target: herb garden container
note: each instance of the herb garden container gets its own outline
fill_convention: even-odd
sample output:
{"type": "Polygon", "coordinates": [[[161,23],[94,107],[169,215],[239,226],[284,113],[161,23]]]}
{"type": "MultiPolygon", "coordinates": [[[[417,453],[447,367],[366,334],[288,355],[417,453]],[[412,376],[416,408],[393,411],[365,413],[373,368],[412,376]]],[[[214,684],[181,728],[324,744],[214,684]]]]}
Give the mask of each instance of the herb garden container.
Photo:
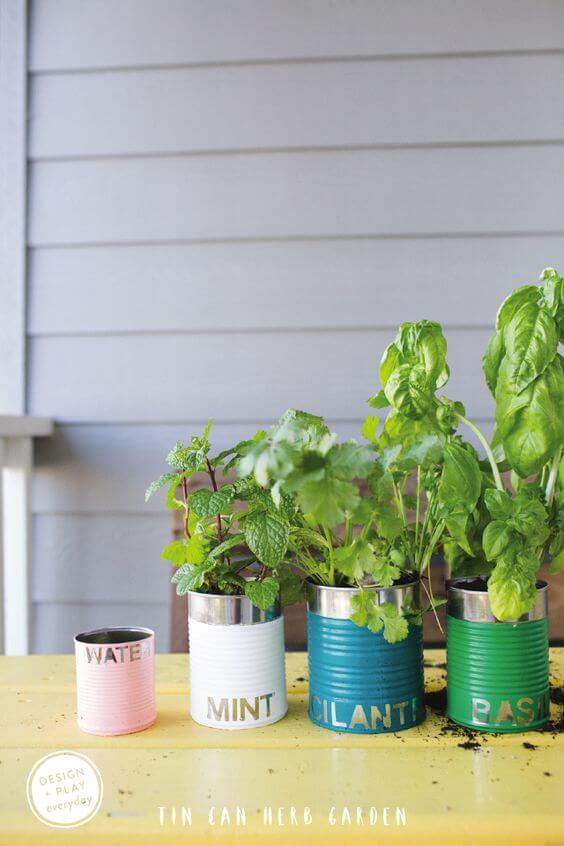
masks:
{"type": "Polygon", "coordinates": [[[485,580],[468,578],[452,580],[448,585],[447,629],[447,714],[453,721],[467,727],[496,733],[521,732],[541,727],[549,719],[549,682],[547,614],[547,586],[545,582],[538,581],[536,600],[531,611],[517,620],[501,622],[492,615],[485,580]]]}
{"type": "MultiPolygon", "coordinates": [[[[425,716],[424,700],[422,632],[421,627],[410,624],[408,638],[396,643],[388,643],[381,633],[373,633],[367,628],[358,626],[349,618],[354,611],[351,603],[352,597],[359,592],[356,588],[322,586],[309,583],[307,620],[309,673],[309,716],[312,722],[324,728],[339,732],[368,733],[394,732],[410,728],[422,722],[425,716]]],[[[375,592],[378,604],[392,603],[400,610],[405,606],[418,604],[419,582],[415,580],[408,583],[390,587],[365,588],[375,592]]]]}
{"type": "Polygon", "coordinates": [[[140,731],[150,726],[156,719],[154,664],[154,632],[148,629],[133,627],[120,627],[95,630],[78,634],[74,640],[75,645],[78,727],[85,732],[103,736],[126,734],[140,731]]]}
{"type": "Polygon", "coordinates": [[[266,726],[279,720],[287,713],[283,619],[278,601],[265,611],[259,609],[245,596],[206,594],[189,591],[190,692],[190,714],[195,721],[209,727],[233,730],[266,726]]]}

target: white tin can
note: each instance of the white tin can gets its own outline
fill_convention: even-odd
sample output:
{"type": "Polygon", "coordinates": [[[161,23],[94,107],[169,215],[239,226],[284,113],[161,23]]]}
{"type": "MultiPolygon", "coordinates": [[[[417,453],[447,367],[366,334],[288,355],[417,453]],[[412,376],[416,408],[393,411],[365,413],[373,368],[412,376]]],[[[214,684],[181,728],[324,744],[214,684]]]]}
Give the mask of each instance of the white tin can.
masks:
{"type": "Polygon", "coordinates": [[[190,687],[190,712],[194,721],[209,727],[233,730],[264,726],[280,720],[287,713],[283,620],[278,602],[264,612],[255,607],[246,596],[226,596],[189,592],[190,687]]]}

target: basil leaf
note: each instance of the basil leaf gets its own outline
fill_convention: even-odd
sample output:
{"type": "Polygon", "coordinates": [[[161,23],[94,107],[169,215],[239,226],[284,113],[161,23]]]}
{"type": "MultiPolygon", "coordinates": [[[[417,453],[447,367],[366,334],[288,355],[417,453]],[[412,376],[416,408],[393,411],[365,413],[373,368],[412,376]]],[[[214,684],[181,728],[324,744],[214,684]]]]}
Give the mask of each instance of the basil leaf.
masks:
{"type": "Polygon", "coordinates": [[[519,394],[538,377],[549,365],[557,354],[558,336],[554,320],[549,311],[532,303],[528,303],[519,308],[504,330],[504,342],[507,355],[511,361],[510,378],[516,390],[519,394]]]}

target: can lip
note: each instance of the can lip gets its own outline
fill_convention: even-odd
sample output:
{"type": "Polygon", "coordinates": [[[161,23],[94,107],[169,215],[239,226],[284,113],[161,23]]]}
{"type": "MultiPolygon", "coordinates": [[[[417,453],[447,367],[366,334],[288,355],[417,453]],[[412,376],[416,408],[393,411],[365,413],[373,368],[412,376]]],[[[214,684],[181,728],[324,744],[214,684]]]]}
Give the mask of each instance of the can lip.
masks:
{"type": "Polygon", "coordinates": [[[281,608],[279,596],[268,609],[263,610],[254,605],[246,595],[230,595],[203,593],[196,591],[188,591],[189,600],[188,605],[188,615],[190,620],[211,625],[254,625],[273,621],[281,617],[281,608]]]}
{"type": "Polygon", "coordinates": [[[465,586],[478,581],[488,582],[486,576],[478,577],[459,577],[447,581],[447,614],[451,617],[472,622],[516,625],[514,624],[543,619],[547,617],[548,611],[548,583],[543,580],[536,580],[536,600],[531,610],[518,618],[509,620],[498,620],[492,613],[486,586],[480,588],[465,586]]]}
{"type": "Polygon", "coordinates": [[[83,644],[113,645],[140,642],[140,641],[154,636],[154,631],[148,628],[131,626],[119,626],[102,628],[86,631],[75,635],[73,642],[83,644]]]}
{"type": "MultiPolygon", "coordinates": [[[[306,588],[308,611],[326,617],[334,619],[349,619],[355,610],[352,605],[352,597],[360,593],[361,587],[342,587],[322,585],[306,580],[306,588]]],[[[362,586],[362,589],[375,594],[379,605],[385,603],[391,603],[401,612],[404,604],[407,600],[418,602],[420,579],[414,574],[409,574],[414,577],[408,581],[388,587],[373,585],[362,586]]]]}

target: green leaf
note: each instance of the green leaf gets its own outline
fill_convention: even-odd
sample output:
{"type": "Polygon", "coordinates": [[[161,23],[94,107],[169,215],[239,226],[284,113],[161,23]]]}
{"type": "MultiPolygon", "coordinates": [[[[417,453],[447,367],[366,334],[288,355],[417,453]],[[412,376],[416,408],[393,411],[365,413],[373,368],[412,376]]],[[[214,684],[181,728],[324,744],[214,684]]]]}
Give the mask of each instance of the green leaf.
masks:
{"type": "Polygon", "coordinates": [[[564,416],[561,411],[564,406],[564,374],[560,358],[557,357],[547,369],[526,389],[519,394],[515,393],[508,375],[505,360],[502,365],[496,391],[496,423],[507,458],[511,466],[522,478],[526,478],[540,471],[545,463],[551,459],[564,440],[564,416]]]}
{"type": "Polygon", "coordinates": [[[378,429],[380,421],[379,417],[372,415],[367,415],[364,420],[361,426],[361,435],[368,441],[373,444],[376,442],[376,433],[378,429]]]}
{"type": "Polygon", "coordinates": [[[247,581],[245,585],[245,593],[254,605],[262,610],[266,611],[275,601],[279,592],[279,582],[273,577],[268,577],[260,581],[247,581]]]}
{"type": "Polygon", "coordinates": [[[495,395],[499,369],[502,361],[505,355],[505,349],[503,336],[503,332],[497,331],[489,340],[482,361],[483,370],[487,384],[492,394],[495,395]]]}
{"type": "Polygon", "coordinates": [[[539,287],[534,285],[525,285],[514,290],[502,303],[498,311],[496,319],[496,330],[503,330],[507,324],[511,321],[518,310],[525,304],[535,304],[539,298],[539,287]]]}
{"type": "Polygon", "coordinates": [[[245,541],[245,537],[243,533],[237,533],[237,534],[229,536],[223,540],[223,542],[214,547],[209,554],[210,558],[216,559],[223,555],[233,548],[244,543],[245,541]]]}
{"type": "Polygon", "coordinates": [[[395,506],[390,503],[383,503],[376,506],[374,510],[374,515],[376,523],[376,530],[379,536],[389,541],[393,541],[403,533],[404,527],[403,521],[395,506]]]}
{"type": "Polygon", "coordinates": [[[548,514],[546,509],[542,503],[536,499],[532,499],[523,492],[515,497],[515,508],[513,517],[509,521],[509,525],[525,537],[528,546],[533,547],[543,545],[548,538],[550,533],[548,525],[548,514]]]}
{"type": "Polygon", "coordinates": [[[182,472],[186,472],[190,471],[194,472],[200,469],[205,459],[206,454],[209,449],[209,444],[202,445],[198,438],[192,438],[190,446],[186,446],[178,440],[167,456],[166,461],[172,467],[182,472]]]}
{"type": "Polygon", "coordinates": [[[179,567],[173,575],[171,581],[176,584],[176,592],[179,596],[184,595],[190,591],[198,591],[203,585],[205,578],[211,567],[209,563],[205,563],[199,566],[195,566],[191,564],[185,564],[179,567]]]}
{"type": "Polygon", "coordinates": [[[151,483],[146,490],[145,495],[145,502],[147,502],[153,495],[156,492],[169,482],[174,480],[178,482],[179,478],[177,473],[168,472],[170,473],[165,473],[151,483]]]}
{"type": "Polygon", "coordinates": [[[179,478],[175,473],[176,479],[169,488],[167,492],[166,503],[167,508],[174,510],[181,510],[185,508],[184,503],[180,500],[176,498],[176,492],[178,488],[178,482],[179,478]]]}
{"type": "Polygon", "coordinates": [[[285,566],[277,575],[280,587],[280,600],[283,608],[303,601],[304,597],[304,584],[297,574],[285,566]]]}
{"type": "Polygon", "coordinates": [[[383,390],[380,390],[377,394],[371,397],[367,400],[367,404],[372,408],[380,409],[389,406],[389,403],[383,390]]]}
{"type": "Polygon", "coordinates": [[[349,441],[341,444],[334,445],[327,454],[327,464],[330,472],[335,478],[349,481],[355,478],[364,478],[372,466],[374,459],[374,453],[372,447],[365,445],[360,445],[353,441],[349,441]]]}
{"type": "Polygon", "coordinates": [[[500,557],[488,581],[488,592],[492,612],[497,619],[503,621],[517,619],[531,609],[536,599],[536,571],[539,561],[532,557],[504,555],[500,557]]]}
{"type": "Polygon", "coordinates": [[[217,492],[204,488],[191,493],[188,498],[188,505],[200,518],[209,518],[226,512],[227,507],[233,500],[235,493],[233,485],[229,484],[219,488],[217,492]]]}
{"type": "Polygon", "coordinates": [[[558,336],[554,319],[548,311],[532,303],[528,303],[519,308],[504,330],[504,341],[507,355],[511,363],[509,375],[517,393],[520,393],[544,371],[553,360],[557,352],[558,336]]]}
{"type": "Polygon", "coordinates": [[[161,558],[165,560],[169,560],[174,566],[178,566],[187,562],[187,548],[185,539],[176,540],[167,545],[162,551],[161,558]]]}
{"type": "Polygon", "coordinates": [[[375,593],[362,589],[358,594],[354,595],[351,600],[352,606],[355,610],[350,619],[357,625],[361,627],[367,626],[374,633],[383,632],[384,639],[391,644],[406,639],[409,631],[407,619],[399,614],[396,606],[390,603],[377,604],[375,593]]]}
{"type": "Polygon", "coordinates": [[[350,482],[325,477],[321,479],[307,482],[299,488],[298,499],[300,506],[305,513],[311,513],[316,521],[329,529],[343,521],[346,512],[352,513],[358,504],[359,498],[357,487],[350,482]]]}
{"type": "Polygon", "coordinates": [[[395,643],[404,640],[408,635],[408,622],[406,618],[400,615],[396,606],[391,603],[382,603],[378,608],[384,627],[384,639],[390,643],[395,643]]]}
{"type": "Polygon", "coordinates": [[[446,446],[444,453],[444,462],[438,494],[441,507],[444,514],[463,512],[469,514],[476,507],[481,491],[482,477],[478,462],[472,452],[455,443],[446,446]]]}
{"type": "Polygon", "coordinates": [[[507,492],[494,489],[487,489],[484,493],[484,500],[490,514],[494,520],[508,520],[513,514],[514,508],[514,504],[513,500],[507,492]]]}
{"type": "Polygon", "coordinates": [[[374,554],[367,542],[361,538],[357,538],[352,544],[345,546],[336,548],[333,553],[335,568],[338,572],[345,576],[352,581],[358,580],[362,578],[365,572],[370,572],[374,562],[374,554]]]}
{"type": "Polygon", "coordinates": [[[488,561],[496,560],[507,548],[512,540],[512,534],[506,523],[499,520],[494,520],[486,526],[482,538],[484,553],[488,561]]]}
{"type": "Polygon", "coordinates": [[[245,540],[249,548],[261,563],[274,567],[285,557],[289,538],[289,522],[277,514],[261,509],[257,509],[248,513],[244,523],[245,540]]]}
{"type": "MultiPolygon", "coordinates": [[[[384,587],[389,587],[393,585],[394,581],[400,577],[400,569],[389,559],[385,557],[375,557],[371,570],[367,570],[374,580],[377,585],[384,587]]],[[[390,559],[393,553],[398,552],[397,550],[391,550],[390,559]]]]}

